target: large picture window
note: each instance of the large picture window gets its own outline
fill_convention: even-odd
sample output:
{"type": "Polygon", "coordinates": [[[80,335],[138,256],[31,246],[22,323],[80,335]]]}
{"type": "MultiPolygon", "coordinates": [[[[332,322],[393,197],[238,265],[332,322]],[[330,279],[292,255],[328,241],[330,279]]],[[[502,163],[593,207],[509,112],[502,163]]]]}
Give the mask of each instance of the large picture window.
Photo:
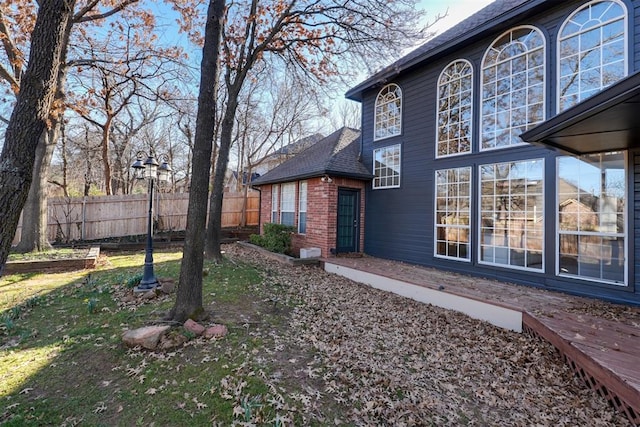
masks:
{"type": "Polygon", "coordinates": [[[391,84],[384,87],[379,93],[376,99],[375,108],[374,140],[378,140],[398,135],[401,133],[402,105],[402,93],[400,87],[394,84],[391,84]]]}
{"type": "Polygon", "coordinates": [[[519,135],[544,120],[545,49],[543,36],[539,30],[533,27],[519,27],[508,32],[497,39],[487,51],[483,60],[482,74],[481,135],[481,149],[486,150],[506,147],[523,143],[519,135]]]}
{"type": "Polygon", "coordinates": [[[279,185],[275,183],[272,187],[272,192],[271,215],[271,222],[274,223],[278,223],[279,206],[279,185]]]}
{"type": "Polygon", "coordinates": [[[626,60],[626,10],[624,5],[617,1],[595,1],[585,5],[572,14],[564,23],[559,33],[558,40],[559,59],[558,74],[558,110],[562,111],[591,96],[626,76],[627,69],[626,60]]]}
{"type": "Polygon", "coordinates": [[[295,205],[296,183],[286,183],[282,184],[281,205],[281,224],[291,226],[295,225],[295,205]]]}
{"type": "Polygon", "coordinates": [[[472,122],[472,66],[468,61],[458,60],[447,66],[441,74],[438,83],[438,103],[437,122],[438,126],[437,137],[437,148],[436,157],[440,157],[470,152],[471,148],[472,122]]]}
{"type": "Polygon", "coordinates": [[[399,144],[387,147],[384,147],[374,150],[374,164],[373,166],[374,172],[373,189],[395,188],[400,186],[401,156],[401,147],[399,144]]]}
{"type": "Polygon", "coordinates": [[[558,157],[557,207],[558,223],[558,274],[574,276],[614,284],[625,284],[626,234],[625,219],[627,184],[625,168],[625,156],[621,153],[608,153],[585,156],[581,158],[569,157],[558,157]]]}
{"type": "Polygon", "coordinates": [[[461,260],[470,260],[470,242],[469,238],[470,232],[471,204],[471,167],[466,167],[452,169],[440,170],[436,171],[436,210],[435,231],[436,235],[435,246],[435,256],[450,258],[461,260]]]}
{"type": "Polygon", "coordinates": [[[299,181],[299,189],[298,206],[299,204],[298,213],[298,233],[302,234],[306,234],[307,214],[307,181],[299,181]]]}
{"type": "Polygon", "coordinates": [[[480,167],[480,230],[481,234],[480,261],[487,264],[500,265],[537,271],[543,271],[544,233],[544,161],[536,160],[511,162],[485,165],[480,167]]]}

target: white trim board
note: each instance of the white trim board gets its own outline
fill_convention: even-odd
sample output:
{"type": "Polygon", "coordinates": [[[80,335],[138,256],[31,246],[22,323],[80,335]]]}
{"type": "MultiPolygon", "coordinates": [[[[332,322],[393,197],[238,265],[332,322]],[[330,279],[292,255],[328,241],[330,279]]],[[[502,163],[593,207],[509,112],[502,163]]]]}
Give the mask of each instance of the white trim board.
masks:
{"type": "Polygon", "coordinates": [[[444,291],[424,287],[374,274],[335,264],[325,260],[325,271],[336,274],[381,290],[392,292],[398,295],[410,298],[420,302],[427,303],[443,308],[460,312],[476,319],[486,321],[496,326],[517,332],[522,332],[522,312],[515,310],[448,293],[444,291]]]}

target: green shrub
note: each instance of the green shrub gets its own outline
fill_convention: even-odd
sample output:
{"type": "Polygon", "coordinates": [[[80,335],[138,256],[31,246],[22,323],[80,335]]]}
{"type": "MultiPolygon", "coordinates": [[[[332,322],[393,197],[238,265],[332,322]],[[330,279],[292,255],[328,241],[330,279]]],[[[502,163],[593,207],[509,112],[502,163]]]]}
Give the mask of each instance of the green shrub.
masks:
{"type": "Polygon", "coordinates": [[[261,235],[252,234],[249,239],[251,243],[262,247],[272,252],[287,254],[291,254],[291,236],[295,229],[294,227],[280,224],[269,223],[265,223],[263,227],[263,234],[261,235]]]}

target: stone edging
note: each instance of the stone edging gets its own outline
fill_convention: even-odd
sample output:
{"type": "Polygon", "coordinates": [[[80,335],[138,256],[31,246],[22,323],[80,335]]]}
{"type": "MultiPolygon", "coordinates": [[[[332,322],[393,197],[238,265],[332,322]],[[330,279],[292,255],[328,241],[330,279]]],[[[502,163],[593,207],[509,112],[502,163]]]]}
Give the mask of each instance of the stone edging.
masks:
{"type": "Polygon", "coordinates": [[[41,272],[53,270],[58,271],[69,271],[85,269],[93,269],[96,267],[98,258],[100,253],[100,247],[91,247],[86,257],[82,258],[74,258],[49,260],[13,261],[6,262],[4,273],[9,274],[33,272],[41,272]]]}

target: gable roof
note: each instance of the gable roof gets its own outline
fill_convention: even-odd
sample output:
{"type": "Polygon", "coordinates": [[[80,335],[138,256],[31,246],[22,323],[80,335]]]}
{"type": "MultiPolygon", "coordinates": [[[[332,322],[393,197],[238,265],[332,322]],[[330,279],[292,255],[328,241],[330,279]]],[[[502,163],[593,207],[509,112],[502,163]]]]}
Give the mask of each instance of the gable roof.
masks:
{"type": "Polygon", "coordinates": [[[545,0],[496,0],[484,8],[440,35],[433,38],[392,64],[379,71],[365,81],[350,89],[345,96],[350,99],[357,101],[362,101],[363,92],[372,87],[386,83],[400,74],[429,60],[457,49],[462,45],[466,45],[491,33],[495,33],[497,28],[514,24],[516,19],[521,19],[547,3],[546,8],[560,4],[562,2],[545,0]]]}
{"type": "Polygon", "coordinates": [[[316,177],[325,175],[349,177],[366,180],[372,179],[372,175],[359,159],[360,151],[360,131],[351,128],[343,127],[301,152],[255,180],[252,185],[258,186],[262,185],[316,177]]]}
{"type": "Polygon", "coordinates": [[[287,145],[286,145],[266,157],[272,157],[284,155],[292,155],[300,152],[324,138],[324,134],[316,133],[315,134],[307,136],[287,145]]]}

